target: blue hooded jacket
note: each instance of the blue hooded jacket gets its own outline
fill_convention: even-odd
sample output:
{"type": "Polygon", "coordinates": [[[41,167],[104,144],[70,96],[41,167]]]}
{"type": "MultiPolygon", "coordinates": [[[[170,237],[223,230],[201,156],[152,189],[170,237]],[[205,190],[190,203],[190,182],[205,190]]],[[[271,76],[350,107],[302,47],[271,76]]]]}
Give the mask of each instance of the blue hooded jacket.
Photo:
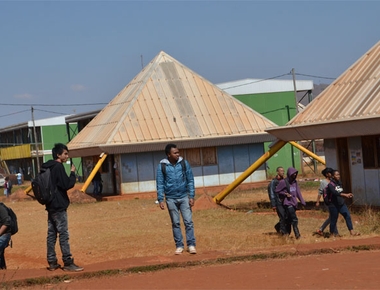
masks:
{"type": "Polygon", "coordinates": [[[285,198],[283,202],[284,206],[292,206],[297,207],[298,203],[297,199],[302,203],[300,204],[306,205],[305,201],[302,196],[301,192],[296,179],[294,179],[291,177],[294,173],[298,173],[298,172],[295,168],[289,167],[287,171],[287,176],[285,179],[281,180],[277,186],[275,191],[281,196],[285,198]],[[286,181],[287,180],[289,184],[289,186],[290,192],[288,192],[286,181]],[[286,193],[290,193],[292,197],[286,197],[286,193]]]}
{"type": "Polygon", "coordinates": [[[188,197],[193,199],[195,195],[194,180],[193,174],[190,166],[188,162],[181,157],[180,157],[175,165],[171,164],[167,158],[161,160],[157,168],[156,177],[157,196],[157,200],[160,202],[164,201],[164,198],[169,199],[178,199],[188,197]],[[166,164],[166,172],[165,177],[162,171],[161,163],[166,164]],[[183,168],[180,162],[185,162],[186,168],[185,176],[183,176],[183,168]]]}

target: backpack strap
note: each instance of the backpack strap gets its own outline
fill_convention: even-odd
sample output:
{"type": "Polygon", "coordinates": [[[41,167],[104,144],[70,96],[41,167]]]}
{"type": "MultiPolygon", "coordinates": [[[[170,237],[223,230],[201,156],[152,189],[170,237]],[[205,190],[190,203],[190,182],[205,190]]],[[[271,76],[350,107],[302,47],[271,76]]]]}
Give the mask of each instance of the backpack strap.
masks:
{"type": "MultiPolygon", "coordinates": [[[[183,181],[184,179],[184,182],[187,177],[186,176],[186,164],[184,158],[180,163],[182,168],[183,176],[183,181]]],[[[165,163],[160,163],[161,165],[161,170],[164,176],[164,179],[166,179],[166,168],[167,164],[165,163]]]]}
{"type": "Polygon", "coordinates": [[[289,182],[287,178],[283,179],[285,180],[287,190],[290,195],[290,186],[289,182]]]}

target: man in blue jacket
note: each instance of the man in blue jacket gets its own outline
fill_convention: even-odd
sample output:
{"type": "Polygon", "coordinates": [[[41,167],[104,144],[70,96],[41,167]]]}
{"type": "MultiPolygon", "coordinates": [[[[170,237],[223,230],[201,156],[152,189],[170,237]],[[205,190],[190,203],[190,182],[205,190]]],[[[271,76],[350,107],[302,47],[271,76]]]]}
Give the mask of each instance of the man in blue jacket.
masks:
{"type": "Polygon", "coordinates": [[[194,177],[189,163],[180,156],[179,150],[175,144],[168,144],[165,148],[165,153],[167,158],[161,160],[159,165],[158,165],[156,177],[157,193],[157,198],[160,207],[163,211],[165,208],[164,198],[165,199],[171,220],[174,240],[176,247],[175,254],[178,255],[184,251],[184,244],[180,224],[180,213],[181,215],[185,226],[187,247],[190,254],[196,254],[196,242],[194,234],[194,228],[192,218],[192,207],[194,203],[195,190],[194,185],[194,177]]]}

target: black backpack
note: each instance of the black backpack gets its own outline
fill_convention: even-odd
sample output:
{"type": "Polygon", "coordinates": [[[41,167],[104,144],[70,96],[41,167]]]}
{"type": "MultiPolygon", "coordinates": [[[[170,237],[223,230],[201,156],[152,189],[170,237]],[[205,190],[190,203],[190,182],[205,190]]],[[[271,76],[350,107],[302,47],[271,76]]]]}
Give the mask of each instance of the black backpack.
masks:
{"type": "Polygon", "coordinates": [[[51,181],[51,173],[50,168],[41,168],[40,172],[32,182],[32,189],[34,194],[35,200],[36,198],[38,202],[43,205],[48,204],[52,199],[53,187],[51,181]]]}
{"type": "Polygon", "coordinates": [[[330,183],[326,185],[324,189],[323,190],[323,198],[325,205],[329,206],[328,205],[332,202],[332,194],[329,189],[328,186],[331,183],[334,187],[336,186],[334,182],[330,181],[330,183]]]}
{"type": "Polygon", "coordinates": [[[1,204],[7,211],[11,221],[10,222],[10,232],[12,236],[18,232],[18,226],[17,217],[13,210],[5,205],[4,203],[0,202],[0,206],[1,204]]]}

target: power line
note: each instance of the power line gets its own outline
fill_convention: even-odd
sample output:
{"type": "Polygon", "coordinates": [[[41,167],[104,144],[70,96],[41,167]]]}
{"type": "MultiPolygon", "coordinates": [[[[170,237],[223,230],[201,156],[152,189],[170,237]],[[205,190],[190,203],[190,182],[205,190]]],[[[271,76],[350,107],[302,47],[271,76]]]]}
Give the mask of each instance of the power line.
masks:
{"type": "Polygon", "coordinates": [[[33,110],[43,112],[56,114],[61,115],[67,115],[69,114],[65,113],[50,111],[46,110],[35,109],[33,110]]]}
{"type": "Polygon", "coordinates": [[[295,73],[295,75],[305,76],[310,77],[324,79],[329,79],[334,80],[337,78],[328,77],[318,76],[306,74],[299,73],[295,73]]]}
{"type": "Polygon", "coordinates": [[[30,112],[30,110],[21,110],[23,111],[13,112],[15,113],[10,113],[5,115],[1,115],[0,118],[14,115],[26,112],[30,112]]]}
{"type": "Polygon", "coordinates": [[[288,75],[292,74],[290,73],[286,73],[284,74],[264,79],[262,79],[246,83],[238,85],[227,87],[222,89],[224,90],[232,88],[239,87],[255,83],[257,83],[269,80],[278,78],[288,75]]]}

